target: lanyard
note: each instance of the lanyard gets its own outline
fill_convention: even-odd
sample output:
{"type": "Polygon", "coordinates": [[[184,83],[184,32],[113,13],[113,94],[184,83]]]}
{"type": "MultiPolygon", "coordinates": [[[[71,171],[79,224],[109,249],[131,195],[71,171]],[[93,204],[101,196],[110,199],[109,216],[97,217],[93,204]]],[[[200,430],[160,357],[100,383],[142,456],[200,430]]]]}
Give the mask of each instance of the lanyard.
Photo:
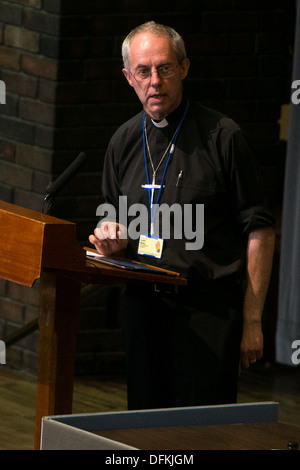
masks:
{"type": "Polygon", "coordinates": [[[147,155],[145,133],[145,123],[146,115],[144,112],[143,121],[143,145],[144,153],[145,169],[147,181],[147,185],[143,186],[148,189],[149,204],[151,212],[151,235],[153,235],[152,230],[158,203],[160,199],[163,186],[163,183],[168,166],[172,157],[174,153],[177,140],[180,131],[188,110],[189,103],[188,101],[185,110],[179,125],[175,134],[171,142],[171,145],[167,161],[164,170],[160,186],[155,185],[155,180],[150,184],[148,168],[147,159],[147,155]],[[153,208],[153,196],[155,188],[160,189],[154,206],[154,211],[153,208]]]}

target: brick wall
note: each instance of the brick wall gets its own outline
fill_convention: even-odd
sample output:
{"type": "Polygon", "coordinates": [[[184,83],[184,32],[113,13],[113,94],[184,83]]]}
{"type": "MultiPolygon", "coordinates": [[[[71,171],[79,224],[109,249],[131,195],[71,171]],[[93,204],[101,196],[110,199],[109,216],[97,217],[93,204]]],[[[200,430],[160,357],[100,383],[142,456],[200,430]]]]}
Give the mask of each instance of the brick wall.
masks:
{"type": "MultiPolygon", "coordinates": [[[[289,102],[290,64],[289,46],[292,42],[293,30],[293,3],[285,0],[224,0],[148,1],[118,0],[109,2],[102,0],[2,0],[0,8],[0,79],[6,83],[6,104],[0,106],[0,199],[39,211],[49,181],[55,179],[82,150],[86,152],[88,160],[84,168],[62,191],[53,210],[53,215],[77,222],[78,239],[84,244],[95,223],[95,211],[101,200],[100,177],[104,154],[109,138],[116,127],[140,109],[137,99],[123,77],[120,50],[123,37],[138,24],[151,19],[172,25],[184,36],[191,63],[190,74],[186,84],[194,99],[225,112],[242,124],[256,145],[271,203],[280,205],[284,154],[279,138],[278,122],[282,103],[289,102]]],[[[107,329],[113,328],[111,352],[119,357],[116,345],[116,321],[110,324],[106,314],[109,292],[100,290],[92,294],[83,304],[81,328],[78,338],[78,370],[100,370],[103,355],[99,347],[99,330],[106,342],[107,329]]],[[[29,289],[0,280],[0,339],[38,315],[38,288],[29,289]]],[[[7,358],[8,365],[36,372],[38,346],[38,331],[8,350],[7,358]]]]}

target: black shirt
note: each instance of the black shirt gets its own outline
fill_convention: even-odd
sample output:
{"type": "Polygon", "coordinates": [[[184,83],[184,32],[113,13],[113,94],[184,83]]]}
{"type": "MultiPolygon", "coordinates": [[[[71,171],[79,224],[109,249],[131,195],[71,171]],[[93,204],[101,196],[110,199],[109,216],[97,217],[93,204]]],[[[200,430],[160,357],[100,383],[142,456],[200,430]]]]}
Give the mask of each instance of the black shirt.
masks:
{"type": "MultiPolygon", "coordinates": [[[[192,281],[221,279],[231,275],[241,273],[244,269],[248,234],[253,230],[274,224],[274,220],[266,205],[258,168],[252,149],[238,125],[223,114],[191,102],[181,128],[173,155],[168,166],[165,176],[159,204],[176,204],[193,206],[194,221],[193,230],[200,230],[200,225],[196,224],[195,209],[197,204],[204,204],[204,243],[201,249],[186,250],[186,242],[193,242],[184,238],[174,238],[172,222],[171,239],[165,239],[161,260],[137,255],[138,240],[128,239],[127,254],[129,258],[156,265],[179,272],[192,281]]],[[[141,186],[147,183],[146,176],[143,143],[143,111],[125,123],[116,131],[109,144],[105,160],[103,178],[103,192],[106,202],[118,208],[119,196],[127,196],[127,208],[137,203],[142,204],[149,209],[148,191],[141,186]]],[[[182,119],[186,104],[185,99],[175,112],[167,116],[168,126],[160,128],[155,126],[148,115],[146,115],[147,134],[151,153],[155,169],[182,119]]],[[[168,155],[166,155],[157,173],[157,182],[161,181],[168,155]]],[[[150,183],[152,179],[152,171],[147,154],[150,183]]],[[[128,225],[137,216],[128,219],[128,225]]],[[[155,200],[158,193],[156,189],[155,200]]]]}

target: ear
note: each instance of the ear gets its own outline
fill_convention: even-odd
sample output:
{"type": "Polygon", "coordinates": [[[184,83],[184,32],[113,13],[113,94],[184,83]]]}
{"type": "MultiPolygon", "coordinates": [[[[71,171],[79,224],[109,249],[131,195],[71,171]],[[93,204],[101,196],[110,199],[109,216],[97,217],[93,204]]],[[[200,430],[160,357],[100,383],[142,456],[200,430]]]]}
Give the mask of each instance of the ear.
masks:
{"type": "Polygon", "coordinates": [[[133,81],[132,83],[131,75],[128,71],[127,69],[123,68],[122,71],[128,82],[130,86],[133,86],[133,81]]]}
{"type": "Polygon", "coordinates": [[[187,76],[190,64],[190,60],[187,58],[185,58],[181,63],[181,71],[182,79],[183,81],[186,77],[187,76]]]}

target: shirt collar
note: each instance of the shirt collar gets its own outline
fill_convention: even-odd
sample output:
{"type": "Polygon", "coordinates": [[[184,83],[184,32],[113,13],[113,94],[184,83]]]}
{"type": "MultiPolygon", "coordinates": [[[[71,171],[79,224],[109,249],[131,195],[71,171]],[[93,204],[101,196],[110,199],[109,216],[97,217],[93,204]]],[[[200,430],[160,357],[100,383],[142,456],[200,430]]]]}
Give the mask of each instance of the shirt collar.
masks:
{"type": "Polygon", "coordinates": [[[165,118],[160,121],[155,120],[151,119],[151,120],[155,127],[159,128],[163,128],[168,126],[169,124],[168,120],[165,118]]]}

